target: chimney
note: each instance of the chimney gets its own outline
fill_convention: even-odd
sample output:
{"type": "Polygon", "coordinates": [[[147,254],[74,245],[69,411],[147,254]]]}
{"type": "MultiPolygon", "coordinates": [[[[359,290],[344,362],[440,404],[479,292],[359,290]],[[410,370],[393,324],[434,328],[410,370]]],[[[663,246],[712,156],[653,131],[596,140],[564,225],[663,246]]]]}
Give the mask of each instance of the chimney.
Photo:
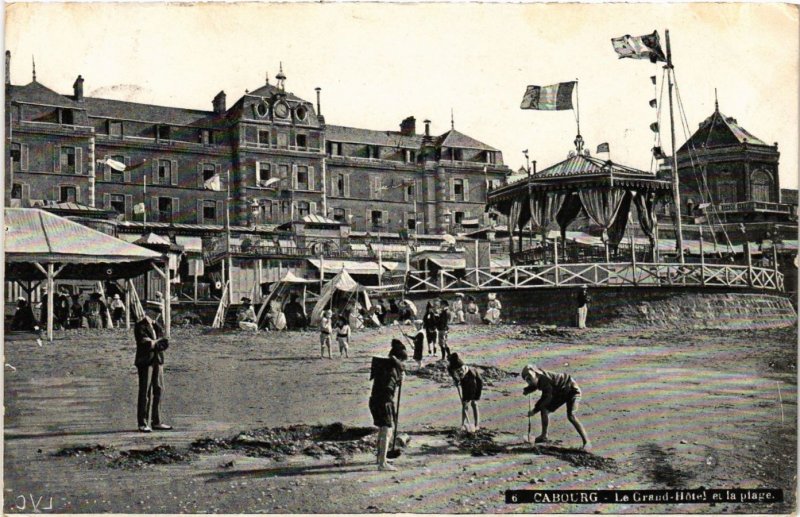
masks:
{"type": "Polygon", "coordinates": [[[416,123],[415,125],[416,120],[413,116],[409,116],[402,121],[400,125],[400,129],[401,135],[406,136],[414,136],[416,133],[416,123]]]}
{"type": "Polygon", "coordinates": [[[316,94],[316,105],[317,115],[321,115],[321,107],[320,100],[321,90],[320,86],[315,88],[316,94]]]}
{"type": "Polygon", "coordinates": [[[212,102],[213,108],[214,113],[220,115],[224,114],[226,111],[226,95],[224,91],[220,91],[214,98],[212,102]]]}
{"type": "Polygon", "coordinates": [[[430,137],[430,127],[431,121],[427,119],[425,121],[424,119],[425,129],[425,137],[430,137]]]}
{"type": "Polygon", "coordinates": [[[79,102],[83,102],[84,98],[83,87],[84,80],[80,74],[75,81],[73,85],[74,95],[74,100],[79,102]]]}
{"type": "Polygon", "coordinates": [[[10,84],[10,66],[11,54],[9,50],[6,50],[5,55],[5,84],[10,84]]]}

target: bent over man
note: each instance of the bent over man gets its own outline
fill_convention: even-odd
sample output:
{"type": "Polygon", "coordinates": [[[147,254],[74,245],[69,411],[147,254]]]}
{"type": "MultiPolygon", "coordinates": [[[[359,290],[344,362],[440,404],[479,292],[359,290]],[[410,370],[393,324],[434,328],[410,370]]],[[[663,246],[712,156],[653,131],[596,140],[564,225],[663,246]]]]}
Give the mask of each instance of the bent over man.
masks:
{"type": "Polygon", "coordinates": [[[543,393],[533,409],[527,415],[532,416],[539,412],[541,413],[541,435],[535,438],[535,443],[543,443],[549,441],[547,436],[549,420],[549,414],[566,404],[567,417],[581,437],[583,444],[581,449],[588,449],[591,444],[582,425],[575,415],[577,411],[581,397],[581,391],[577,383],[567,373],[554,373],[542,370],[533,365],[526,365],[520,375],[527,384],[522,393],[528,395],[538,389],[543,393]]]}

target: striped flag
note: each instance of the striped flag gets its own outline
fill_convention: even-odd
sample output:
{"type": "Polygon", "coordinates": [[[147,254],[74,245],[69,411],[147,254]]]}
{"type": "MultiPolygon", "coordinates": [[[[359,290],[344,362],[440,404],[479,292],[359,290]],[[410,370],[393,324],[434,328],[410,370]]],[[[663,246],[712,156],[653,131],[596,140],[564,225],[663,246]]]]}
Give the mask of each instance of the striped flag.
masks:
{"type": "Polygon", "coordinates": [[[618,54],[620,58],[648,59],[653,63],[659,61],[666,62],[666,58],[660,46],[659,36],[656,30],[652,34],[633,37],[629,35],[611,39],[614,50],[618,54]]]}
{"type": "Polygon", "coordinates": [[[528,85],[521,104],[521,109],[548,110],[566,110],[573,109],[572,99],[572,95],[576,82],[572,81],[545,86],[528,85]]]}

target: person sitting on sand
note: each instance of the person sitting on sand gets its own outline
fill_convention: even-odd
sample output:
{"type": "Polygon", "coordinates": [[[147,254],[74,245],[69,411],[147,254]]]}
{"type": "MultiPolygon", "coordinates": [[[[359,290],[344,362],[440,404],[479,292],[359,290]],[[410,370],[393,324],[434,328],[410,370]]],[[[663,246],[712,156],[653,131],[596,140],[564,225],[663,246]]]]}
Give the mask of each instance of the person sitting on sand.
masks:
{"type": "Polygon", "coordinates": [[[486,323],[491,324],[496,324],[500,322],[500,310],[503,308],[500,302],[497,298],[495,293],[488,293],[488,299],[487,310],[484,319],[486,323]]]}
{"type": "Polygon", "coordinates": [[[268,314],[270,328],[273,330],[280,331],[285,330],[287,326],[287,320],[285,315],[281,308],[281,303],[277,300],[272,300],[270,303],[270,310],[268,314]]]}
{"type": "Polygon", "coordinates": [[[467,301],[465,309],[466,315],[466,322],[473,324],[480,322],[479,308],[473,296],[467,296],[467,301]]]}
{"type": "Polygon", "coordinates": [[[461,427],[470,430],[468,423],[468,410],[471,405],[474,418],[474,424],[472,431],[477,431],[480,427],[480,417],[478,405],[482,391],[483,381],[477,369],[466,365],[456,352],[448,356],[448,372],[454,380],[456,386],[459,390],[459,394],[462,404],[461,423],[461,427]]]}
{"type": "Polygon", "coordinates": [[[17,300],[17,307],[12,320],[11,330],[24,331],[34,331],[36,324],[35,318],[32,309],[25,298],[19,297],[17,300]]]}
{"type": "Polygon", "coordinates": [[[247,297],[242,297],[241,302],[242,306],[237,315],[237,320],[239,328],[243,330],[250,330],[257,333],[258,331],[258,327],[256,315],[253,307],[251,304],[251,299],[247,297]]]}
{"type": "Polygon", "coordinates": [[[566,404],[567,417],[581,437],[583,444],[581,449],[588,449],[591,444],[582,425],[575,415],[578,410],[581,395],[581,391],[577,383],[567,373],[554,373],[542,370],[530,364],[522,368],[521,377],[527,384],[523,391],[523,395],[528,395],[537,390],[542,392],[541,397],[527,416],[532,416],[539,412],[541,413],[541,424],[542,428],[540,436],[536,437],[535,443],[544,443],[549,441],[548,436],[549,414],[566,404]]]}

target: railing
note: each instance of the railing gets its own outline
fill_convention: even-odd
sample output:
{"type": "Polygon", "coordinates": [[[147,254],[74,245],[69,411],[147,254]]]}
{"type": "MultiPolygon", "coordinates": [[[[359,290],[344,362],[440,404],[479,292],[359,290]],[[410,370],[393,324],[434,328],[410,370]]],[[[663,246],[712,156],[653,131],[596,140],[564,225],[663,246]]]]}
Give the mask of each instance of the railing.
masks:
{"type": "Polygon", "coordinates": [[[766,211],[790,214],[794,213],[793,205],[785,203],[746,201],[748,202],[726,203],[718,204],[718,210],[723,213],[730,212],[743,212],[766,211]]]}
{"type": "Polygon", "coordinates": [[[774,269],[731,265],[702,264],[652,263],[594,263],[590,264],[555,264],[532,266],[512,266],[501,270],[486,268],[469,268],[460,272],[440,270],[435,272],[408,271],[405,291],[411,293],[543,288],[552,287],[575,287],[583,285],[598,287],[726,287],[784,291],[784,276],[774,269]]]}
{"type": "MultiPolygon", "coordinates": [[[[236,256],[268,257],[273,256],[280,256],[314,258],[319,258],[320,254],[325,258],[332,259],[358,259],[376,261],[378,256],[377,252],[369,250],[319,250],[306,247],[255,246],[243,247],[239,245],[230,245],[230,253],[236,256]]],[[[405,261],[405,252],[395,252],[381,251],[381,260],[394,261],[405,261]]],[[[223,249],[206,254],[205,259],[207,263],[213,262],[226,254],[223,249]]]]}

